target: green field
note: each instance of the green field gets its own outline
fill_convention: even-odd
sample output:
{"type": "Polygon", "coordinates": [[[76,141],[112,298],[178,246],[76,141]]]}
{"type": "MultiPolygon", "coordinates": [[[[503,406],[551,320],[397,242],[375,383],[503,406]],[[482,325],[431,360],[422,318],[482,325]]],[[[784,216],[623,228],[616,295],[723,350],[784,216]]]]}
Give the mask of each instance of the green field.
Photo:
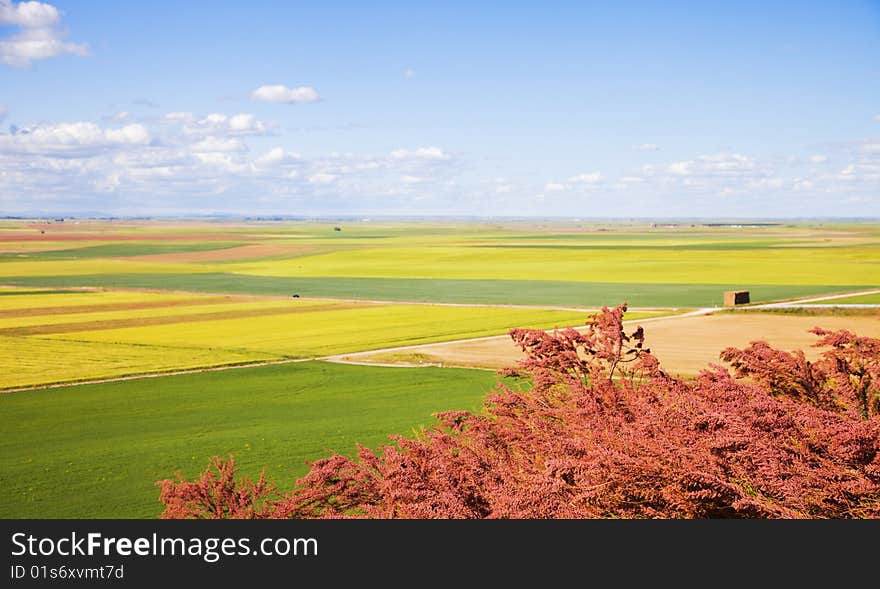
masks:
{"type": "Polygon", "coordinates": [[[722,284],[686,283],[678,284],[648,283],[623,283],[509,280],[481,280],[311,277],[291,278],[212,273],[186,274],[146,274],[119,274],[29,277],[4,277],[4,284],[28,287],[40,286],[49,287],[100,286],[120,288],[137,288],[181,290],[211,293],[227,293],[273,295],[300,294],[305,297],[322,297],[375,300],[491,304],[555,305],[596,307],[627,302],[632,306],[659,307],[697,307],[722,305],[724,290],[743,289],[750,290],[753,301],[765,301],[869,289],[869,285],[857,283],[846,285],[771,285],[732,283],[722,284]]]}
{"type": "Polygon", "coordinates": [[[851,304],[880,304],[880,293],[874,293],[876,294],[863,295],[850,297],[830,299],[823,301],[814,301],[819,304],[838,304],[842,305],[851,304]]]}
{"type": "Polygon", "coordinates": [[[150,243],[130,242],[98,245],[82,247],[67,247],[63,249],[42,251],[7,253],[0,254],[0,261],[45,260],[72,260],[96,258],[111,258],[174,253],[193,252],[232,248],[243,244],[239,242],[150,243]]]}
{"type": "Polygon", "coordinates": [[[352,454],[356,442],[371,446],[385,442],[389,433],[411,434],[421,426],[432,423],[431,414],[447,409],[477,409],[497,378],[492,372],[436,368],[396,369],[311,362],[80,386],[66,389],[0,395],[4,434],[0,442],[0,518],[155,517],[162,511],[154,481],[171,477],[177,471],[191,478],[206,467],[209,456],[233,453],[243,473],[256,477],[264,466],[281,485],[290,486],[308,470],[303,462],[327,456],[329,450],[352,454]]]}

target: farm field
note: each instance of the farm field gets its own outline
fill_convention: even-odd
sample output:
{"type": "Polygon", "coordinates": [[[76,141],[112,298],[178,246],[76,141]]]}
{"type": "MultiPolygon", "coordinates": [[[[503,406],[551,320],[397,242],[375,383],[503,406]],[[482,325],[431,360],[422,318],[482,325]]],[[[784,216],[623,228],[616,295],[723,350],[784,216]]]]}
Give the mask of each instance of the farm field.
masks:
{"type": "Polygon", "coordinates": [[[31,287],[95,286],[226,293],[286,295],[296,291],[304,296],[384,300],[579,306],[613,305],[625,300],[636,306],[686,307],[721,304],[722,291],[740,287],[751,291],[753,300],[762,301],[855,291],[880,284],[880,230],[871,224],[826,225],[791,224],[761,227],[674,226],[654,227],[644,224],[505,223],[347,222],[336,225],[314,222],[213,223],[84,221],[81,225],[10,221],[0,224],[0,250],[30,245],[53,246],[51,251],[14,252],[0,255],[1,284],[31,287]]]}
{"type": "Polygon", "coordinates": [[[0,413],[5,430],[0,443],[0,518],[154,518],[162,511],[154,481],[173,477],[175,471],[192,478],[206,467],[209,456],[233,453],[243,473],[256,478],[264,466],[287,488],[308,470],[305,461],[326,457],[329,449],[353,455],[356,442],[371,446],[385,442],[389,433],[409,434],[432,422],[431,413],[453,409],[474,410],[498,379],[494,374],[482,371],[428,368],[411,370],[350,366],[320,362],[303,363],[174,376],[0,395],[0,413]]]}
{"type": "Polygon", "coordinates": [[[585,313],[567,310],[421,305],[400,305],[250,297],[116,292],[110,291],[15,295],[6,289],[2,301],[10,303],[0,310],[0,388],[7,388],[221,365],[320,356],[328,354],[501,333],[514,326],[547,328],[581,323],[585,313]]]}
{"type": "MultiPolygon", "coordinates": [[[[763,338],[780,347],[807,349],[815,338],[806,331],[815,325],[880,336],[880,318],[870,310],[746,310],[687,317],[687,311],[721,306],[724,290],[747,289],[754,303],[870,291],[880,286],[880,226],[867,224],[794,224],[752,227],[682,225],[541,223],[104,221],[83,219],[49,223],[18,220],[0,221],[0,391],[0,418],[7,434],[0,444],[0,481],[8,491],[0,502],[0,517],[155,517],[160,509],[155,481],[179,471],[188,478],[199,473],[212,455],[230,452],[252,477],[264,466],[286,487],[307,470],[302,461],[325,457],[327,450],[352,451],[356,442],[376,446],[390,432],[411,433],[438,411],[476,408],[498,378],[491,370],[512,365],[520,355],[505,334],[512,327],[550,328],[583,325],[590,309],[629,302],[628,322],[645,322],[648,344],[668,370],[688,377],[716,360],[722,348],[763,338]],[[345,360],[393,366],[345,365],[345,360]],[[46,390],[15,390],[61,384],[46,390]],[[83,384],[124,377],[132,380],[83,384]]],[[[835,304],[873,304],[877,294],[833,299],[835,304]]]]}

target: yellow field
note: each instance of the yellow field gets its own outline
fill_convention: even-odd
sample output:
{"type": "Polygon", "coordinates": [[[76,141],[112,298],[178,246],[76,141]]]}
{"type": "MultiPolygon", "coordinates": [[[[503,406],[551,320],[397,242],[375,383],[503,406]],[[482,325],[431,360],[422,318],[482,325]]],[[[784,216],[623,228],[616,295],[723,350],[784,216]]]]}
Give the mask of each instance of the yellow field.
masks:
{"type": "Polygon", "coordinates": [[[569,311],[520,308],[361,303],[228,295],[192,295],[107,291],[33,294],[10,294],[14,290],[5,288],[0,299],[0,389],[285,358],[312,357],[388,347],[505,333],[511,327],[550,327],[583,324],[586,314],[569,311]]]}
{"type": "Polygon", "coordinates": [[[332,354],[503,333],[513,327],[551,328],[557,326],[583,324],[585,314],[565,311],[515,309],[495,307],[456,307],[425,305],[387,305],[362,303],[332,306],[303,313],[292,313],[262,317],[204,321],[193,320],[175,323],[173,329],[163,326],[130,327],[118,329],[106,329],[44,336],[51,339],[150,345],[163,345],[171,341],[186,347],[221,347],[231,350],[301,357],[332,354]]]}
{"type": "MultiPolygon", "coordinates": [[[[192,295],[150,293],[122,291],[98,290],[99,291],[66,292],[62,294],[4,294],[0,300],[0,310],[25,309],[48,307],[65,307],[86,306],[121,303],[136,303],[146,301],[176,301],[192,299],[192,295]]],[[[3,288],[2,293],[27,292],[33,292],[32,289],[10,288],[3,288]]]]}
{"type": "Polygon", "coordinates": [[[880,264],[871,248],[793,248],[681,250],[640,248],[612,249],[590,248],[559,249],[484,247],[445,247],[388,247],[336,252],[292,259],[227,264],[224,271],[252,275],[275,276],[397,277],[405,278],[567,280],[583,282],[662,283],[822,284],[826,285],[875,284],[880,282],[880,264]]]}
{"type": "Polygon", "coordinates": [[[206,348],[188,348],[172,346],[148,346],[71,341],[60,341],[29,337],[0,336],[0,388],[10,388],[52,383],[105,378],[126,375],[232,364],[271,359],[270,355],[206,348]]]}
{"type": "Polygon", "coordinates": [[[136,308],[105,311],[76,312],[77,307],[71,307],[71,312],[60,314],[56,312],[35,315],[30,313],[25,316],[5,316],[0,310],[0,330],[26,327],[45,326],[58,326],[89,322],[106,323],[141,319],[146,320],[163,317],[196,320],[202,315],[210,315],[234,312],[243,313],[276,310],[280,312],[301,312],[335,306],[339,303],[319,301],[264,300],[260,301],[234,300],[239,297],[181,297],[178,304],[161,307],[136,308]]]}

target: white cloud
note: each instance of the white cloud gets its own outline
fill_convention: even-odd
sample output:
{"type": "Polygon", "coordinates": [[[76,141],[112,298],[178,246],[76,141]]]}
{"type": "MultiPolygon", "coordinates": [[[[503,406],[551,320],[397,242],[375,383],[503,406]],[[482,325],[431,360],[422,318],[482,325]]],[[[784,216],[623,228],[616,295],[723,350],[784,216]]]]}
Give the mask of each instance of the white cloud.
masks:
{"type": "Polygon", "coordinates": [[[638,174],[627,173],[609,186],[621,203],[655,203],[652,213],[667,216],[708,216],[731,215],[747,217],[770,216],[814,216],[856,214],[852,202],[861,203],[857,214],[868,216],[880,214],[880,203],[875,198],[880,191],[880,151],[871,152],[868,141],[850,141],[834,147],[836,153],[833,158],[820,154],[809,157],[759,157],[746,154],[728,153],[708,154],[681,161],[642,166],[638,174]]]}
{"type": "Polygon", "coordinates": [[[221,138],[209,136],[191,145],[192,151],[197,153],[218,152],[235,152],[246,151],[246,147],[241,140],[232,138],[221,138]]]}
{"type": "Polygon", "coordinates": [[[595,184],[603,180],[603,176],[600,172],[593,172],[591,173],[586,173],[577,175],[569,178],[569,182],[581,184],[595,184]]]}
{"type": "Polygon", "coordinates": [[[875,115],[871,118],[875,121],[876,121],[880,122],[880,114],[876,115],[875,115]]]}
{"type": "Polygon", "coordinates": [[[304,86],[292,88],[282,85],[265,85],[258,88],[251,93],[251,97],[253,100],[269,102],[294,104],[295,103],[306,103],[318,101],[320,97],[314,88],[304,86]]]}
{"type": "Polygon", "coordinates": [[[657,151],[660,149],[658,145],[650,143],[640,144],[632,145],[631,149],[635,151],[657,151]]]}
{"type": "Polygon", "coordinates": [[[770,178],[760,178],[746,182],[745,187],[752,189],[769,189],[780,188],[786,185],[786,179],[775,177],[770,178]]]}
{"type": "Polygon", "coordinates": [[[61,14],[53,5],[33,1],[16,3],[9,0],[0,0],[0,26],[4,25],[17,27],[18,31],[6,38],[0,40],[0,63],[19,68],[31,67],[33,61],[69,54],[83,56],[89,54],[86,45],[64,41],[66,33],[61,27],[61,14]]]}
{"type": "Polygon", "coordinates": [[[410,69],[407,69],[403,70],[402,75],[406,78],[410,78],[414,77],[416,74],[415,70],[410,69]]]}
{"type": "Polygon", "coordinates": [[[32,1],[14,3],[9,0],[0,0],[0,25],[4,24],[30,28],[42,28],[54,26],[60,22],[60,13],[55,7],[48,4],[32,1]]]}
{"type": "Polygon", "coordinates": [[[65,152],[88,152],[116,146],[145,145],[150,142],[150,132],[141,124],[133,124],[117,129],[103,129],[92,122],[78,122],[53,125],[38,126],[21,130],[14,135],[0,135],[0,152],[42,153],[65,152]]]}
{"type": "Polygon", "coordinates": [[[312,184],[328,184],[332,183],[337,179],[337,175],[321,172],[308,176],[308,182],[312,184]]]}
{"type": "Polygon", "coordinates": [[[438,160],[442,160],[449,159],[450,156],[444,152],[441,148],[435,147],[422,147],[414,150],[398,149],[392,151],[390,155],[394,159],[415,159],[438,160]]]}
{"type": "Polygon", "coordinates": [[[119,122],[125,121],[131,119],[132,117],[131,113],[124,111],[120,111],[102,118],[105,120],[119,122]]]}
{"type": "Polygon", "coordinates": [[[114,143],[142,145],[149,143],[150,139],[149,131],[142,125],[138,124],[133,124],[117,129],[108,129],[104,133],[108,140],[114,143]]]}
{"type": "Polygon", "coordinates": [[[763,175],[765,171],[753,158],[739,154],[720,153],[716,154],[698,156],[691,160],[687,160],[661,165],[647,165],[643,167],[644,173],[650,176],[659,176],[668,175],[682,177],[704,178],[709,177],[740,177],[758,175],[763,175]]]}
{"type": "Polygon", "coordinates": [[[165,117],[168,121],[185,123],[185,132],[192,135],[254,136],[268,134],[269,126],[256,118],[253,114],[241,113],[230,116],[220,113],[212,113],[199,120],[189,118],[190,113],[170,113],[165,117]],[[168,118],[172,114],[175,118],[168,118]]]}
{"type": "Polygon", "coordinates": [[[256,129],[262,130],[262,123],[256,120],[255,116],[251,114],[238,114],[233,116],[229,120],[229,128],[233,131],[246,131],[256,129]]]}
{"type": "Polygon", "coordinates": [[[567,181],[563,182],[550,181],[545,184],[543,190],[545,192],[558,192],[570,190],[576,190],[580,191],[589,190],[591,191],[596,189],[597,185],[604,180],[604,176],[599,172],[594,172],[590,173],[584,173],[569,177],[567,181]]]}
{"type": "Polygon", "coordinates": [[[451,211],[491,215],[608,214],[600,203],[613,203],[615,209],[637,210],[644,216],[785,215],[846,214],[858,201],[860,214],[880,215],[880,148],[876,139],[830,145],[827,159],[723,153],[647,165],[608,176],[593,170],[542,183],[533,179],[540,170],[522,169],[512,174],[481,179],[470,162],[437,146],[409,147],[376,154],[337,153],[326,155],[299,155],[280,142],[251,150],[249,137],[266,133],[267,126],[248,113],[195,115],[171,112],[161,117],[138,119],[141,124],[76,122],[30,125],[12,133],[0,134],[0,207],[13,213],[41,210],[123,213],[200,212],[210,211],[252,214],[354,212],[416,214],[442,214],[451,211]]]}
{"type": "Polygon", "coordinates": [[[2,104],[0,104],[0,122],[2,122],[6,117],[8,113],[8,110],[6,106],[2,104]]]}
{"type": "Polygon", "coordinates": [[[98,211],[129,213],[142,210],[146,213],[214,211],[276,213],[280,211],[351,210],[351,206],[371,208],[378,211],[396,207],[411,210],[415,207],[434,206],[436,211],[445,211],[465,198],[456,177],[460,170],[459,162],[439,148],[428,147],[376,155],[338,154],[304,157],[278,145],[252,156],[245,136],[234,132],[254,129],[254,119],[213,113],[204,117],[166,116],[136,124],[105,127],[90,122],[45,124],[22,129],[19,133],[0,135],[0,205],[6,210],[19,212],[27,210],[98,211]],[[191,133],[190,126],[206,127],[218,132],[191,133]]]}
{"type": "Polygon", "coordinates": [[[162,116],[162,120],[173,123],[191,123],[195,121],[194,115],[190,112],[170,112],[162,116]]]}
{"type": "Polygon", "coordinates": [[[289,152],[280,147],[275,147],[253,161],[258,167],[267,168],[280,166],[286,163],[291,163],[298,162],[301,158],[300,154],[289,152]]]}
{"type": "Polygon", "coordinates": [[[202,173],[206,169],[209,173],[229,176],[235,176],[247,171],[248,166],[233,154],[226,152],[213,151],[211,152],[194,152],[193,157],[199,161],[203,166],[202,173]]]}
{"type": "MultiPolygon", "coordinates": [[[[681,162],[677,162],[670,164],[667,168],[667,172],[678,175],[688,175],[690,172],[694,164],[692,161],[683,161],[681,162]]],[[[651,169],[650,167],[646,167],[647,170],[651,169]]]]}

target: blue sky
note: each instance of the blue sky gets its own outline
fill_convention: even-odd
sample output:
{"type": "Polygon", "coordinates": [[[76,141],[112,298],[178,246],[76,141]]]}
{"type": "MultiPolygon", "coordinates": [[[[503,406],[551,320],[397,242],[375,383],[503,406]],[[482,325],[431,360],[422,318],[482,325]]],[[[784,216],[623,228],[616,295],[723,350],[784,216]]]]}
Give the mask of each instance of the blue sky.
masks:
{"type": "Polygon", "coordinates": [[[323,2],[10,2],[0,2],[0,214],[349,214],[556,215],[582,217],[726,216],[731,217],[880,216],[880,2],[323,2]]]}

